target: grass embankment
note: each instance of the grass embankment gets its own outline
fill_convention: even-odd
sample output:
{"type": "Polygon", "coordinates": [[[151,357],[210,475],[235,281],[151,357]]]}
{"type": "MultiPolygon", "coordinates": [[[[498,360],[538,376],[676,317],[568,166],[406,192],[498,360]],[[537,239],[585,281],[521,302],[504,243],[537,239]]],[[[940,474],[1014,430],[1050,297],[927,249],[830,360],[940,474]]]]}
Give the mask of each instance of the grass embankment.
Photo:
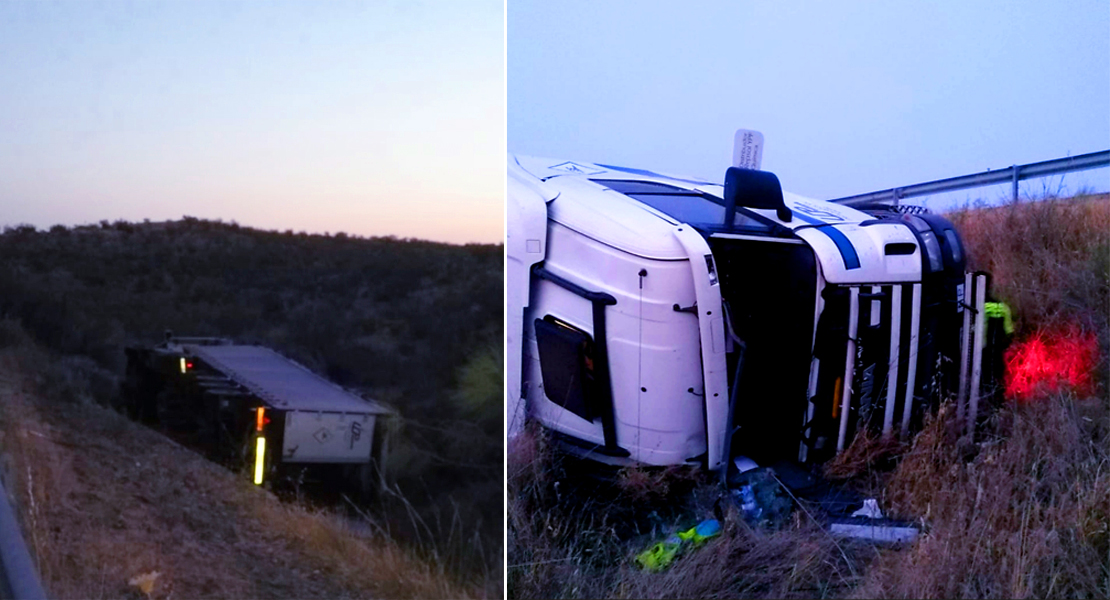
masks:
{"type": "Polygon", "coordinates": [[[282,502],[238,476],[158,434],[92,402],[87,382],[74,378],[71,365],[35,345],[13,321],[0,321],[0,448],[4,456],[5,484],[24,518],[25,538],[35,557],[47,594],[60,598],[436,598],[481,596],[484,590],[459,587],[440,564],[422,559],[387,537],[353,525],[340,515],[282,502]],[[131,582],[134,578],[157,572],[148,595],[131,582]]]}
{"type": "Polygon", "coordinates": [[[1072,327],[1097,335],[1102,357],[1092,397],[1046,393],[1034,401],[1005,403],[988,417],[973,448],[957,447],[953,414],[946,404],[908,444],[883,444],[863,435],[827,472],[878,499],[887,514],[920,522],[923,533],[915,544],[897,548],[831,538],[802,510],[794,510],[793,521],[776,531],[754,530],[743,522],[729,501],[715,502],[716,486],[694,472],[629,470],[601,482],[585,482],[570,472],[566,460],[550,451],[543,436],[531,431],[509,448],[509,596],[520,598],[561,597],[929,597],[933,598],[1110,597],[1110,418],[1107,364],[1110,309],[1110,197],[1100,196],[1015,204],[993,209],[968,209],[952,215],[973,257],[970,267],[993,273],[993,295],[1014,307],[1018,340],[1056,327],[1072,327]],[[674,529],[714,516],[716,506],[724,519],[724,534],[657,575],[635,569],[632,556],[674,529]]]}
{"type": "Polygon", "coordinates": [[[1074,327],[1098,336],[1101,362],[1094,374],[1097,386],[1096,395],[1105,399],[1110,376],[1110,194],[1100,194],[1020,203],[985,209],[965,209],[949,215],[964,237],[972,262],[971,267],[992,273],[992,294],[1010,304],[1014,314],[1017,339],[1042,332],[1074,327]]]}

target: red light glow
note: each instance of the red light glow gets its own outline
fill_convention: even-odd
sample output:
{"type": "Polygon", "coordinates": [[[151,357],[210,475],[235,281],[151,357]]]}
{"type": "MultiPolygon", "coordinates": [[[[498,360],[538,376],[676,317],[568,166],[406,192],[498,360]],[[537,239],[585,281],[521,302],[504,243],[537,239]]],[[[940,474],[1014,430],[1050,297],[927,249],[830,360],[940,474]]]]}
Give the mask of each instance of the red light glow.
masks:
{"type": "Polygon", "coordinates": [[[1014,343],[1006,352],[1005,360],[1006,366],[1005,382],[1006,398],[1027,401],[1039,396],[1070,390],[1081,396],[1090,396],[1093,392],[1093,382],[1091,375],[1098,362],[1097,358],[1098,348],[1096,336],[1073,328],[1058,332],[1038,332],[1026,340],[1014,343]]]}

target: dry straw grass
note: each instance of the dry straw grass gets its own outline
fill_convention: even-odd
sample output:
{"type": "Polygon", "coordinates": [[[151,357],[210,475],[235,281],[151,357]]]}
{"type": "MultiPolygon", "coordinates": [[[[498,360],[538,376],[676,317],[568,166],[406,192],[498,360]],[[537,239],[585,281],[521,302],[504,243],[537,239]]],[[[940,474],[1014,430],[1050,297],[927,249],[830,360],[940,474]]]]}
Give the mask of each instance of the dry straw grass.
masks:
{"type": "Polygon", "coordinates": [[[372,597],[397,598],[461,598],[486,597],[485,591],[479,588],[464,588],[452,582],[451,574],[440,565],[415,557],[412,552],[400,546],[388,538],[375,534],[369,535],[352,528],[347,520],[332,513],[310,510],[297,505],[281,504],[268,497],[261,498],[253,493],[252,504],[259,518],[276,529],[286,539],[299,541],[317,564],[325,565],[329,576],[372,597]]]}
{"type": "Polygon", "coordinates": [[[890,507],[897,513],[919,516],[927,531],[911,549],[884,554],[870,570],[866,581],[854,594],[858,597],[978,598],[1105,597],[1110,593],[1110,543],[1110,447],[1107,436],[1107,407],[1104,401],[1056,397],[1026,405],[1006,407],[994,417],[991,437],[979,446],[978,455],[969,462],[961,461],[948,432],[949,411],[944,411],[917,437],[912,450],[906,454],[885,488],[890,507]]]}
{"type": "Polygon", "coordinates": [[[1100,383],[1105,386],[1110,369],[1110,195],[1102,194],[1060,199],[1051,197],[1035,202],[1017,202],[994,208],[965,209],[949,215],[963,236],[972,260],[970,267],[991,272],[993,294],[1011,305],[1019,334],[1073,327],[1098,334],[1102,361],[1099,369],[1100,383]]]}
{"type": "Polygon", "coordinates": [[[822,470],[825,476],[831,479],[844,480],[869,476],[878,472],[887,471],[892,468],[904,449],[904,444],[892,437],[886,437],[867,428],[858,433],[848,448],[824,465],[822,470]]]}
{"type": "Polygon", "coordinates": [[[701,474],[677,469],[626,469],[608,477],[602,485],[574,487],[577,472],[549,447],[547,438],[532,430],[509,446],[509,598],[634,598],[821,597],[842,594],[859,584],[862,566],[875,552],[868,546],[841,546],[801,513],[793,523],[775,532],[757,531],[746,524],[727,501],[713,506],[717,496],[714,483],[702,479],[701,474]],[[631,557],[670,531],[711,516],[719,511],[724,524],[723,536],[683,558],[662,574],[647,573],[636,568],[631,557]],[[655,528],[644,525],[656,520],[655,528]]]}
{"type": "Polygon", "coordinates": [[[54,358],[33,344],[13,322],[0,320],[0,447],[3,451],[5,480],[15,498],[44,586],[51,597],[70,598],[446,598],[483,597],[489,590],[455,584],[444,564],[423,559],[371,526],[363,526],[333,511],[315,510],[283,502],[223,468],[112,411],[86,401],[69,389],[47,384],[60,376],[54,358]],[[129,582],[152,572],[160,573],[147,595],[129,582]]]}

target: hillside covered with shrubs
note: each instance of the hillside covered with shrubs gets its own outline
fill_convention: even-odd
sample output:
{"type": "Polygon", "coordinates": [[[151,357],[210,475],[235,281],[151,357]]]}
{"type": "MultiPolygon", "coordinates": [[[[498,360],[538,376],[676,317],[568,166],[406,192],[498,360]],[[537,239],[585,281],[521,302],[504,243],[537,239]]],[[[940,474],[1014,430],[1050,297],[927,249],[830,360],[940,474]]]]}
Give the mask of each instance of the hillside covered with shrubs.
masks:
{"type": "Polygon", "coordinates": [[[501,562],[503,501],[501,417],[502,247],[498,245],[453,245],[415,240],[263,231],[228,223],[186,217],[180,221],[154,223],[102,222],[98,225],[38,230],[31,226],[7,227],[0,236],[0,318],[16,321],[67,370],[53,385],[68,388],[63,396],[103,405],[112,405],[125,369],[125,346],[157,344],[166,329],[185,336],[218,336],[270,346],[334,381],[393,407],[401,417],[392,442],[389,467],[405,500],[398,510],[404,525],[422,530],[421,541],[453,561],[460,571],[490,575],[501,562]]]}

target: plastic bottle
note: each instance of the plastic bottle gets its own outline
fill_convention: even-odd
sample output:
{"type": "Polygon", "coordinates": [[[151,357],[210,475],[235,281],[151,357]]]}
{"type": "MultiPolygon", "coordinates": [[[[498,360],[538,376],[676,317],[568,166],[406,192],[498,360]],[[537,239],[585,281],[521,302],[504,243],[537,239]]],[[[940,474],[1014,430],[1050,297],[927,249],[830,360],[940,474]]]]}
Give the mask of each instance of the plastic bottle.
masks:
{"type": "Polygon", "coordinates": [[[749,484],[741,486],[738,491],[739,499],[741,508],[747,520],[754,521],[760,517],[763,509],[757,503],[753,486],[749,484]]]}

